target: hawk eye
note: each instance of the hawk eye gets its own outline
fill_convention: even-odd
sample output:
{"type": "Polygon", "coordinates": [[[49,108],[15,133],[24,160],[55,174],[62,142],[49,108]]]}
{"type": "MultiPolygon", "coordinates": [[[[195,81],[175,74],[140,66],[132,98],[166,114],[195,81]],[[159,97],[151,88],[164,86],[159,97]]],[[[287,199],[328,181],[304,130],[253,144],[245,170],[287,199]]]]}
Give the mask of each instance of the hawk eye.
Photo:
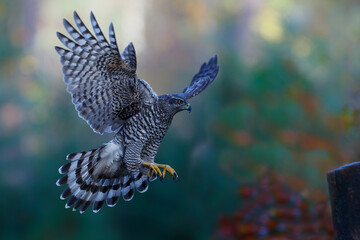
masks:
{"type": "Polygon", "coordinates": [[[183,104],[184,101],[179,99],[177,102],[179,104],[183,104]]]}

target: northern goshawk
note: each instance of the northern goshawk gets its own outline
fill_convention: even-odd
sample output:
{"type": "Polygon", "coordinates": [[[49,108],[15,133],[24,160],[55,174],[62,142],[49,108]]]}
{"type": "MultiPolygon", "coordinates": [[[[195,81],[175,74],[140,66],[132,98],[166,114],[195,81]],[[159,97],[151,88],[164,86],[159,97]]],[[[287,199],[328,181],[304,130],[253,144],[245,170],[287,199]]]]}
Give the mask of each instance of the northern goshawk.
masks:
{"type": "Polygon", "coordinates": [[[131,42],[120,54],[116,41],[113,25],[109,26],[109,43],[105,38],[93,14],[90,14],[91,22],[95,36],[89,31],[75,11],[74,18],[78,31],[64,18],[63,23],[65,28],[73,40],[58,32],[57,37],[68,49],[56,46],[55,49],[60,56],[65,82],[79,116],[85,120],[95,132],[101,134],[115,132],[114,138],[109,142],[96,149],[70,154],[66,157],[69,162],[60,167],[59,172],[64,175],[57,181],[57,185],[69,184],[61,195],[61,199],[69,198],[66,204],[66,208],[73,206],[74,211],[79,209],[82,214],[93,202],[93,211],[98,212],[106,201],[107,206],[114,206],[118,201],[121,194],[126,202],[133,198],[135,189],[141,193],[147,191],[149,182],[154,180],[159,176],[162,181],[168,171],[174,179],[178,179],[177,173],[169,165],[154,163],[158,148],[170,125],[175,114],[184,110],[192,111],[188,100],[198,94],[214,81],[219,69],[216,55],[207,62],[203,63],[199,71],[193,78],[190,84],[182,93],[157,96],[146,81],[138,78],[136,74],[137,63],[134,46],[131,42]]]}

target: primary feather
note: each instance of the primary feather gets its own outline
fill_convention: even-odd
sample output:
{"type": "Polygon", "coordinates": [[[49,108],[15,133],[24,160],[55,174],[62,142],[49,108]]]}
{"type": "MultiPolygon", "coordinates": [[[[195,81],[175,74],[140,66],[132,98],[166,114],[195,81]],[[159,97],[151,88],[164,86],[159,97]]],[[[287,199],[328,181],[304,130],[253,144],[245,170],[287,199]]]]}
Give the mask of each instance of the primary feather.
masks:
{"type": "Polygon", "coordinates": [[[202,64],[199,71],[193,78],[189,86],[184,89],[183,93],[186,99],[189,99],[197,95],[201,92],[209,85],[213,82],[218,73],[219,67],[217,64],[217,57],[215,54],[206,64],[206,62],[202,64]]]}
{"type": "Polygon", "coordinates": [[[112,24],[110,26],[110,45],[106,40],[92,12],[91,15],[91,23],[96,36],[96,39],[86,27],[76,12],[74,12],[74,18],[79,31],[77,31],[67,20],[63,20],[65,28],[73,40],[60,33],[57,33],[58,38],[68,49],[57,47],[55,49],[61,57],[60,60],[63,66],[64,80],[68,86],[67,90],[72,96],[72,100],[78,113],[90,126],[96,132],[102,134],[105,132],[113,132],[119,129],[125,120],[139,112],[139,110],[145,103],[156,99],[156,95],[150,87],[143,88],[144,81],[137,78],[135,73],[136,69],[136,59],[134,47],[131,42],[120,56],[117,46],[112,24]]]}

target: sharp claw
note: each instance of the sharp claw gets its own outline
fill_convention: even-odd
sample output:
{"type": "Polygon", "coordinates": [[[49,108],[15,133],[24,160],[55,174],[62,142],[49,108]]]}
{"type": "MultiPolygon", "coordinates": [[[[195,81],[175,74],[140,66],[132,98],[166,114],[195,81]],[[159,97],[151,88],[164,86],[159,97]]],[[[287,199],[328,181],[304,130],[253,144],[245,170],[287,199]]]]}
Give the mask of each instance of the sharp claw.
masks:
{"type": "Polygon", "coordinates": [[[171,174],[174,181],[178,181],[179,179],[179,175],[178,177],[177,173],[174,171],[175,170],[168,165],[160,164],[145,162],[142,164],[148,167],[149,167],[148,176],[149,180],[153,175],[155,178],[159,177],[161,182],[164,183],[168,182],[164,180],[166,176],[166,172],[168,172],[171,174]],[[160,168],[163,168],[163,171],[160,170],[160,168]]]}
{"type": "Polygon", "coordinates": [[[165,182],[163,177],[160,177],[160,181],[163,183],[167,183],[167,182],[166,180],[165,182]]]}
{"type": "Polygon", "coordinates": [[[173,178],[173,180],[178,181],[179,179],[178,175],[176,174],[178,173],[174,173],[173,178]]]}
{"type": "Polygon", "coordinates": [[[158,174],[160,178],[163,178],[161,171],[159,169],[158,174]]]}

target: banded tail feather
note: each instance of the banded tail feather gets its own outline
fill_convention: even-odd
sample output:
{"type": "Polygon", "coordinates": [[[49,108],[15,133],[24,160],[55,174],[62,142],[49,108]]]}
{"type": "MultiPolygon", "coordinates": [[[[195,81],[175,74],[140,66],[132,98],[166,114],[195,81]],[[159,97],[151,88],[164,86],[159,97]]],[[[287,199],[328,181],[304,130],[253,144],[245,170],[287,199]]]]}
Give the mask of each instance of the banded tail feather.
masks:
{"type": "Polygon", "coordinates": [[[128,172],[119,160],[119,150],[119,145],[113,142],[104,145],[99,148],[87,151],[69,154],[66,158],[70,161],[59,168],[59,173],[64,175],[55,183],[59,186],[68,185],[59,198],[63,200],[68,198],[65,208],[73,207],[73,211],[80,210],[80,214],[84,212],[93,204],[93,212],[98,212],[105,203],[110,207],[115,206],[122,195],[124,201],[129,201],[134,197],[135,189],[142,194],[147,191],[149,182],[155,180],[156,176],[149,177],[145,174],[138,172],[133,174],[128,172]]]}

